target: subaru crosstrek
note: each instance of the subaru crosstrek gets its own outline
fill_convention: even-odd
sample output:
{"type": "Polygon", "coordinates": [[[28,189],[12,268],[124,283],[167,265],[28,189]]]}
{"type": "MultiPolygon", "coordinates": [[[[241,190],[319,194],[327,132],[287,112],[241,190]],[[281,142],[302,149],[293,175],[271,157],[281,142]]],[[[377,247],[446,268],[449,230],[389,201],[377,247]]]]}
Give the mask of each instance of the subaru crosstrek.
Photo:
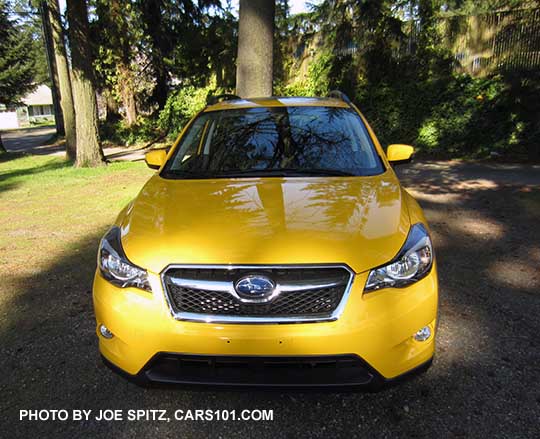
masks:
{"type": "Polygon", "coordinates": [[[438,280],[429,229],[421,208],[409,193],[400,186],[392,165],[409,161],[413,150],[409,145],[390,145],[385,153],[363,115],[343,94],[332,93],[330,98],[279,98],[241,99],[227,95],[208,105],[187,124],[170,150],[153,150],[146,155],[147,165],[158,170],[119,215],[115,223],[101,240],[93,291],[99,349],[107,364],[138,382],[280,386],[378,386],[429,367],[434,353],[438,298],[438,280]]]}

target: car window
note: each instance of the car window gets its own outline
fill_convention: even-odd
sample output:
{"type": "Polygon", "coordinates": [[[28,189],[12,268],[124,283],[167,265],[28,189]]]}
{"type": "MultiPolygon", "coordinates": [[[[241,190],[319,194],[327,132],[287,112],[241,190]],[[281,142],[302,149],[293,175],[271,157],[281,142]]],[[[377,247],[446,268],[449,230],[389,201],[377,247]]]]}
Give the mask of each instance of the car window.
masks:
{"type": "Polygon", "coordinates": [[[196,119],[182,139],[181,148],[180,146],[181,154],[175,154],[173,165],[175,169],[182,166],[182,162],[197,154],[203,133],[207,123],[203,118],[196,119]]]}
{"type": "Polygon", "coordinates": [[[165,167],[162,175],[168,177],[196,175],[201,178],[205,177],[266,175],[274,172],[293,175],[326,172],[338,175],[374,175],[383,172],[384,168],[360,117],[352,109],[332,107],[287,107],[267,108],[263,107],[202,113],[194,122],[181,140],[172,157],[165,167]]]}

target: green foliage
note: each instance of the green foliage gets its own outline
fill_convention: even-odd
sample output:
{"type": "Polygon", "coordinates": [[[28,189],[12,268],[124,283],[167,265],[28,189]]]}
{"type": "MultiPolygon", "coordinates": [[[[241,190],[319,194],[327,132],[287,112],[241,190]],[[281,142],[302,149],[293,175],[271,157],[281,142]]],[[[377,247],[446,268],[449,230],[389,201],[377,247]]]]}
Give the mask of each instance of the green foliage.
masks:
{"type": "Polygon", "coordinates": [[[419,147],[423,147],[430,151],[444,151],[451,155],[483,155],[493,150],[501,151],[509,146],[507,137],[501,127],[508,128],[505,120],[506,114],[497,112],[499,100],[504,99],[506,88],[501,77],[474,79],[469,76],[456,76],[449,82],[440,100],[430,109],[430,113],[420,127],[416,143],[419,147]]]}
{"type": "Polygon", "coordinates": [[[181,88],[171,94],[167,100],[164,109],[160,112],[157,125],[163,132],[167,132],[169,138],[175,138],[179,133],[185,124],[199,111],[205,107],[207,96],[211,94],[216,94],[213,85],[198,88],[190,85],[181,88]]]}
{"type": "Polygon", "coordinates": [[[331,77],[330,76],[334,63],[334,55],[330,52],[323,52],[311,63],[308,69],[308,73],[306,78],[301,78],[287,85],[279,87],[277,90],[278,94],[289,96],[326,96],[330,90],[331,77]]]}
{"type": "MultiPolygon", "coordinates": [[[[397,2],[386,0],[371,2],[358,2],[351,0],[326,0],[315,7],[314,13],[300,17],[314,25],[302,24],[303,29],[319,26],[322,38],[314,47],[321,46],[320,55],[311,60],[306,78],[295,78],[294,73],[287,84],[277,89],[284,94],[324,96],[329,89],[339,89],[347,93],[359,106],[375,129],[383,145],[400,142],[413,144],[425,153],[440,156],[482,157],[494,152],[506,155],[540,157],[540,72],[518,72],[511,76],[498,75],[480,78],[454,73],[454,58],[442,40],[439,18],[473,2],[449,2],[441,9],[442,2],[435,0],[420,0],[412,2],[397,2]],[[400,17],[409,17],[415,19],[414,26],[400,17]],[[413,44],[406,36],[412,32],[414,36],[413,44]]],[[[486,10],[488,3],[512,6],[512,1],[489,1],[477,3],[479,10],[486,10]]]]}
{"type": "Polygon", "coordinates": [[[32,55],[33,49],[33,43],[31,37],[27,32],[23,32],[21,26],[17,22],[10,19],[8,7],[6,1],[0,0],[0,103],[7,105],[16,103],[27,93],[35,88],[35,77],[34,73],[35,61],[32,55]]]}
{"type": "Polygon", "coordinates": [[[115,145],[132,146],[142,146],[146,143],[155,139],[161,135],[160,131],[157,127],[156,119],[151,117],[139,117],[136,124],[128,126],[125,120],[116,120],[102,123],[100,126],[100,139],[105,142],[109,142],[115,145]]]}
{"type": "Polygon", "coordinates": [[[275,22],[273,48],[273,83],[279,86],[285,81],[287,62],[287,48],[289,37],[289,32],[290,20],[288,0],[276,0],[275,11],[275,22]]]}
{"type": "Polygon", "coordinates": [[[126,94],[135,95],[138,113],[153,113],[163,109],[173,83],[190,84],[200,87],[206,86],[209,78],[215,75],[219,86],[234,87],[235,71],[237,20],[230,5],[224,6],[216,0],[174,2],[170,0],[94,0],[95,14],[90,15],[98,88],[112,96],[119,106],[125,105],[126,94]]]}
{"type": "MultiPolygon", "coordinates": [[[[223,10],[217,10],[215,14],[208,14],[205,19],[201,37],[203,42],[202,53],[206,58],[206,64],[212,74],[215,74],[217,86],[220,87],[235,89],[236,73],[237,39],[238,22],[237,18],[233,13],[230,2],[223,10]]],[[[192,73],[202,79],[208,78],[212,76],[207,73],[203,74],[199,70],[192,73]]],[[[190,81],[195,84],[201,84],[202,80],[196,81],[190,81]]]]}
{"type": "Polygon", "coordinates": [[[11,5],[11,10],[16,11],[16,15],[18,20],[18,30],[20,35],[24,35],[24,38],[32,41],[32,50],[31,55],[35,63],[34,68],[34,82],[38,84],[46,84],[50,86],[50,77],[46,52],[44,49],[43,30],[42,31],[41,15],[39,9],[39,0],[11,0],[7,2],[11,5]]]}
{"type": "Polygon", "coordinates": [[[144,56],[144,35],[141,22],[141,14],[131,1],[123,0],[98,0],[96,4],[96,18],[90,24],[94,39],[95,53],[94,66],[99,88],[108,91],[118,104],[122,104],[122,95],[128,89],[134,95],[145,93],[150,88],[147,84],[153,80],[144,71],[144,64],[135,60],[144,56]],[[138,78],[134,82],[133,77],[138,78]]]}
{"type": "Polygon", "coordinates": [[[226,91],[215,89],[215,81],[211,81],[211,85],[204,87],[196,87],[191,85],[180,88],[170,94],[163,110],[155,117],[139,117],[137,123],[129,128],[123,120],[103,123],[100,129],[100,137],[105,140],[114,144],[119,144],[127,146],[140,145],[157,139],[166,138],[170,140],[174,140],[187,122],[199,111],[206,106],[207,95],[223,93],[226,91]]]}
{"type": "MultiPolygon", "coordinates": [[[[431,0],[398,1],[390,0],[363,1],[349,0],[325,0],[312,5],[311,12],[292,16],[288,12],[288,0],[277,0],[274,57],[274,94],[293,96],[325,96],[331,89],[340,89],[349,95],[367,116],[383,144],[401,142],[413,144],[425,153],[441,156],[485,156],[494,151],[505,154],[521,155],[528,151],[540,151],[540,74],[520,72],[513,76],[496,76],[478,78],[454,73],[454,57],[444,42],[440,18],[458,14],[476,13],[523,4],[516,0],[449,1],[431,0]]],[[[103,128],[103,138],[129,145],[147,142],[163,136],[174,138],[189,119],[204,106],[208,94],[220,92],[214,89],[234,89],[237,28],[238,24],[229,1],[225,7],[215,0],[178,2],[158,0],[94,0],[96,14],[93,18],[95,51],[98,55],[96,66],[102,91],[120,103],[126,81],[120,82],[119,65],[128,66],[133,78],[132,84],[139,114],[138,122],[130,128],[123,122],[108,123],[103,128]],[[125,7],[113,14],[109,5],[121,3],[125,7]],[[175,91],[170,89],[172,83],[181,85],[175,91]]]]}
{"type": "Polygon", "coordinates": [[[210,76],[212,66],[221,68],[219,53],[230,54],[230,46],[233,39],[227,38],[230,34],[227,29],[215,29],[230,23],[230,14],[225,13],[222,21],[212,19],[210,11],[221,10],[221,5],[218,0],[192,1],[148,0],[134,2],[140,13],[142,28],[145,35],[144,44],[144,55],[150,61],[149,69],[155,80],[155,86],[149,101],[157,104],[161,110],[165,104],[172,77],[179,79],[183,82],[189,82],[199,86],[206,85],[206,78],[210,76]],[[215,38],[221,33],[226,38],[215,38]],[[210,40],[214,42],[213,46],[207,45],[210,40]]]}
{"type": "Polygon", "coordinates": [[[515,157],[526,156],[528,146],[538,134],[538,120],[533,114],[539,115],[537,100],[533,97],[538,95],[538,91],[530,93],[531,84],[539,84],[539,78],[528,80],[529,87],[519,90],[523,80],[511,86],[512,79],[500,75],[484,78],[473,78],[467,75],[451,75],[442,79],[423,82],[405,80],[382,84],[372,88],[360,87],[356,99],[359,106],[364,111],[377,133],[382,144],[387,145],[391,143],[409,143],[415,145],[422,152],[440,157],[486,157],[492,152],[515,157]],[[523,111],[523,102],[529,102],[532,111],[523,111]]]}

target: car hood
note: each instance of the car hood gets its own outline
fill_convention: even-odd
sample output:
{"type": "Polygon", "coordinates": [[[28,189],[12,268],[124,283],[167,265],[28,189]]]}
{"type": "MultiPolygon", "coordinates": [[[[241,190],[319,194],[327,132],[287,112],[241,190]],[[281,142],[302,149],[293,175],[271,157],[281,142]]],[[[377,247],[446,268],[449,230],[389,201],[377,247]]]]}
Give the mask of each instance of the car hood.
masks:
{"type": "Polygon", "coordinates": [[[407,208],[399,182],[391,170],[381,175],[366,177],[318,177],[181,180],[164,179],[156,175],[149,180],[137,197],[120,216],[118,221],[122,230],[122,243],[126,254],[132,262],[157,274],[170,264],[317,264],[344,263],[358,273],[388,262],[397,254],[405,240],[410,226],[407,208]]]}

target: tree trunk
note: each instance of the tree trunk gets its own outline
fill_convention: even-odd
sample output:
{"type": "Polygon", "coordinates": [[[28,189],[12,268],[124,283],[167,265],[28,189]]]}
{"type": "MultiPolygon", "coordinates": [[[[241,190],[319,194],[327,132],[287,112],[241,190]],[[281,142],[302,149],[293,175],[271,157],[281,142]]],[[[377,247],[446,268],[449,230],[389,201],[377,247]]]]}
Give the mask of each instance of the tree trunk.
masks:
{"type": "Polygon", "coordinates": [[[142,9],[143,19],[145,23],[145,30],[150,38],[151,48],[151,63],[154,71],[154,75],[156,83],[152,95],[153,100],[157,103],[159,109],[163,109],[166,103],[169,89],[169,74],[164,61],[164,56],[162,48],[166,46],[165,38],[162,30],[163,26],[162,22],[163,18],[162,12],[163,0],[149,0],[142,2],[142,9]]]}
{"type": "Polygon", "coordinates": [[[7,152],[3,144],[2,138],[1,135],[1,131],[0,133],[0,154],[5,153],[7,152]]]}
{"type": "Polygon", "coordinates": [[[68,159],[75,161],[76,157],[76,134],[75,115],[73,99],[71,82],[65,47],[64,29],[62,25],[59,5],[58,0],[48,0],[49,12],[52,33],[52,37],[56,63],[60,93],[60,102],[62,110],[66,141],[66,152],[68,159]]]}
{"type": "Polygon", "coordinates": [[[65,135],[65,132],[63,116],[63,110],[60,104],[59,87],[59,81],[57,67],[55,57],[52,33],[52,28],[50,19],[50,15],[47,2],[42,0],[40,3],[40,12],[42,20],[42,24],[43,38],[45,45],[47,62],[48,66],[51,83],[51,91],[55,118],[55,122],[57,134],[61,136],[65,135]]]}
{"type": "Polygon", "coordinates": [[[103,96],[105,100],[106,110],[106,123],[111,124],[115,123],[121,118],[118,108],[118,104],[116,100],[110,91],[104,90],[103,96]]]}
{"type": "Polygon", "coordinates": [[[75,166],[80,167],[93,167],[105,164],[103,152],[99,142],[97,105],[93,79],[92,56],[89,41],[89,35],[88,14],[86,0],[71,0],[66,3],[69,25],[69,34],[72,59],[72,87],[76,120],[76,133],[77,153],[75,166]]]}
{"type": "Polygon", "coordinates": [[[239,27],[236,84],[236,90],[238,95],[245,98],[254,97],[272,96],[273,62],[273,36],[275,9],[275,0],[240,0],[239,27]]]}
{"type": "Polygon", "coordinates": [[[124,119],[128,127],[134,125],[137,121],[137,111],[134,84],[134,77],[133,72],[130,67],[132,54],[132,50],[129,39],[125,37],[129,32],[124,9],[125,5],[119,0],[112,0],[110,3],[109,15],[112,22],[114,32],[117,34],[116,44],[120,47],[114,47],[118,51],[119,59],[117,63],[118,81],[118,88],[124,110],[124,119]]]}
{"type": "Polygon", "coordinates": [[[133,84],[133,76],[130,68],[122,62],[118,66],[120,95],[122,100],[122,104],[124,109],[124,118],[127,126],[129,127],[133,125],[137,122],[137,112],[135,96],[133,84]]]}
{"type": "Polygon", "coordinates": [[[216,83],[217,87],[223,87],[223,68],[221,64],[222,63],[217,62],[214,67],[216,75],[216,83]]]}

